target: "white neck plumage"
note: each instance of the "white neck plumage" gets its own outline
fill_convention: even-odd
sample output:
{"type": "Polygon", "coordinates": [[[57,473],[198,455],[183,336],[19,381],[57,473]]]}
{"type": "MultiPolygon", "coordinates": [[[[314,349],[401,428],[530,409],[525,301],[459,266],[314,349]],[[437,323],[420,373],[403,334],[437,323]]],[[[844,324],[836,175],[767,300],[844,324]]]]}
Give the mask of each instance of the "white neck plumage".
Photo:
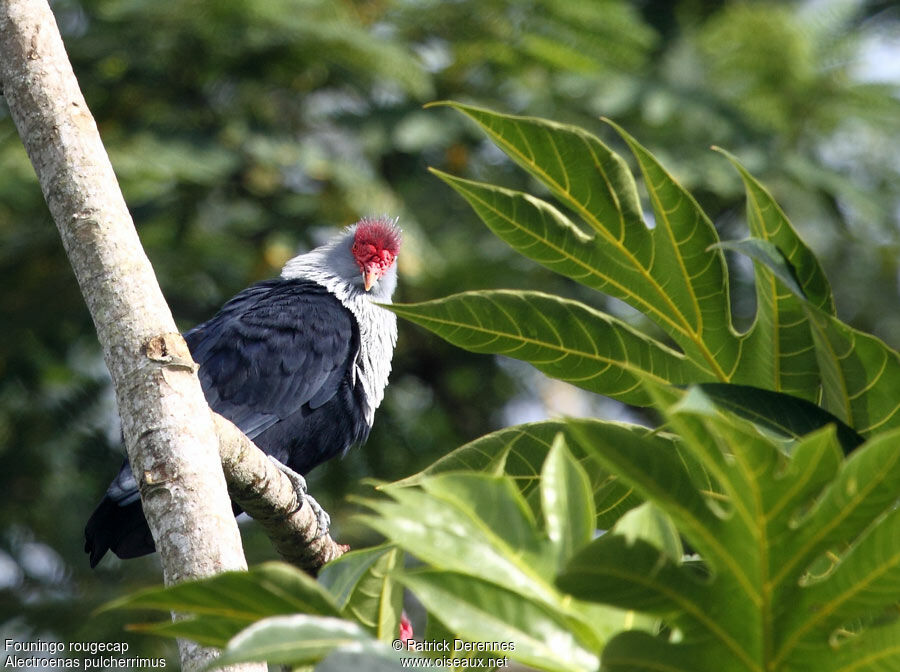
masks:
{"type": "Polygon", "coordinates": [[[391,368],[391,360],[397,337],[396,317],[393,313],[373,303],[390,303],[397,280],[395,263],[367,293],[364,289],[362,275],[350,251],[355,232],[355,224],[327,243],[311,251],[293,258],[286,263],[280,276],[285,279],[306,279],[325,287],[354,315],[360,332],[360,351],[355,362],[355,380],[362,384],[367,401],[365,417],[368,425],[372,425],[375,409],[381,404],[391,368]]]}

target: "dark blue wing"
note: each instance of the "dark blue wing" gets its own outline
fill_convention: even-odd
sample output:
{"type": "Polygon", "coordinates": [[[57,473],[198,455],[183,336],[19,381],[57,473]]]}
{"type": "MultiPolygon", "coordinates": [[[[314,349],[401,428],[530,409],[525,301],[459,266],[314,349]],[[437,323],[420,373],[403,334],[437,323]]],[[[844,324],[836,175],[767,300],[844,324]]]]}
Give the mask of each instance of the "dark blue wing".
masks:
{"type": "Polygon", "coordinates": [[[199,369],[199,377],[210,407],[233,422],[252,439],[304,408],[314,410],[331,400],[338,392],[344,380],[351,377],[359,341],[358,330],[352,314],[325,288],[311,281],[278,279],[257,284],[245,290],[226,303],[216,316],[185,334],[185,338],[199,369]]]}
{"type": "MultiPolygon", "coordinates": [[[[199,378],[210,407],[233,422],[263,450],[303,475],[320,463],[367,439],[369,427],[365,418],[366,399],[362,386],[355,383],[354,368],[360,342],[357,324],[351,313],[328,290],[311,281],[278,279],[254,285],[231,299],[214,317],[184,335],[194,359],[199,365],[199,378]]],[[[137,557],[154,551],[154,544],[139,501],[137,486],[127,460],[85,527],[85,546],[93,568],[110,548],[121,558],[137,557]]]]}

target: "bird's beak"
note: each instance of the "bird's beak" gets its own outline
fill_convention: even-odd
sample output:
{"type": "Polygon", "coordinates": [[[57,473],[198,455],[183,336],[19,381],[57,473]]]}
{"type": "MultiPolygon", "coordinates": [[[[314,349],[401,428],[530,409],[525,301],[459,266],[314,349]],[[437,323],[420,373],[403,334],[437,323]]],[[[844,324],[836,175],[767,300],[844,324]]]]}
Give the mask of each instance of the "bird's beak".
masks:
{"type": "Polygon", "coordinates": [[[367,292],[369,291],[378,279],[379,275],[376,270],[368,270],[368,269],[363,272],[364,287],[367,292]]]}

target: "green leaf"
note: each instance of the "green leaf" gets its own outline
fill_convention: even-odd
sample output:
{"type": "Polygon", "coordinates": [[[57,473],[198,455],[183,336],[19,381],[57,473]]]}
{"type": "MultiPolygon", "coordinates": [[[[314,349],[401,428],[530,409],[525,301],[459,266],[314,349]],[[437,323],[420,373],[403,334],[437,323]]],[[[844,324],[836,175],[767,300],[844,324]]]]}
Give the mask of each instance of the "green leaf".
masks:
{"type": "MultiPolygon", "coordinates": [[[[680,561],[684,552],[679,533],[670,517],[650,502],[645,502],[639,506],[625,513],[616,523],[612,530],[602,538],[615,536],[623,539],[630,544],[637,542],[651,544],[654,548],[654,552],[657,557],[660,550],[673,561],[680,561]]],[[[628,612],[628,629],[641,629],[653,632],[659,631],[660,621],[653,616],[634,612],[633,605],[628,612]]],[[[556,583],[564,589],[568,586],[560,584],[561,576],[556,583]]],[[[652,571],[657,571],[655,566],[652,571]]]]}
{"type": "Polygon", "coordinates": [[[680,616],[681,620],[690,619],[692,628],[703,627],[711,632],[719,628],[712,614],[704,613],[700,606],[701,601],[710,600],[709,589],[700,579],[677,565],[668,553],[642,539],[629,539],[619,534],[607,533],[577,554],[556,582],[564,590],[583,599],[598,601],[622,608],[633,609],[662,616],[680,616]]]}
{"type": "Polygon", "coordinates": [[[570,205],[596,231],[611,239],[623,241],[628,248],[642,248],[648,234],[644,224],[638,195],[634,179],[625,162],[594,136],[579,128],[534,118],[498,114],[488,110],[452,102],[443,102],[474,120],[504,152],[537,179],[544,183],[564,202],[570,205]]]}
{"type": "MultiPolygon", "coordinates": [[[[834,302],[830,286],[825,274],[811,250],[799,237],[785,214],[767,189],[747,171],[733,155],[717,146],[712,148],[726,157],[738,171],[744,183],[747,197],[747,217],[751,235],[756,239],[768,242],[779,250],[792,270],[802,290],[799,294],[827,313],[834,314],[834,302]]],[[[776,292],[770,285],[765,293],[773,299],[776,292]]],[[[758,278],[762,283],[768,280],[767,276],[758,278]]],[[[758,293],[758,300],[763,304],[763,296],[758,293]]],[[[782,311],[778,309],[773,309],[771,315],[782,311]]]]}
{"type": "Polygon", "coordinates": [[[618,129],[632,148],[642,167],[653,178],[647,180],[655,208],[673,206],[657,212],[657,225],[652,231],[645,226],[634,181],[623,159],[594,136],[581,129],[539,119],[506,115],[455,103],[446,103],[475,120],[500,148],[537,179],[590,227],[592,238],[582,233],[552,206],[522,194],[440,175],[469,200],[493,231],[520,252],[591,287],[603,290],[631,304],[660,325],[705,373],[705,379],[728,380],[738,352],[737,339],[730,326],[724,259],[720,251],[708,249],[718,241],[714,228],[691,197],[631,138],[618,129]]]}
{"type": "MultiPolygon", "coordinates": [[[[437,474],[464,471],[481,471],[493,475],[505,474],[512,477],[536,514],[540,513],[539,488],[541,470],[556,434],[561,432],[568,437],[568,422],[550,420],[509,427],[481,437],[451,452],[421,472],[393,484],[397,486],[409,486],[421,483],[424,478],[437,474]]],[[[630,487],[623,485],[619,479],[597,466],[577,444],[570,441],[569,446],[574,456],[589,475],[597,516],[595,527],[607,529],[626,511],[641,502],[630,487]]],[[[639,425],[597,421],[598,431],[635,433],[641,435],[650,434],[652,430],[639,425]]],[[[658,440],[673,441],[669,435],[661,434],[658,440]]]]}
{"type": "Polygon", "coordinates": [[[503,354],[527,361],[545,373],[583,388],[634,404],[648,404],[649,399],[641,383],[646,380],[661,383],[682,383],[698,381],[709,377],[678,353],[637,331],[617,319],[576,302],[536,292],[480,291],[460,294],[442,299],[416,304],[395,304],[389,307],[393,312],[433,331],[450,342],[474,352],[503,354]]]}
{"type": "MultiPolygon", "coordinates": [[[[438,474],[463,471],[477,471],[496,476],[507,474],[514,478],[522,491],[526,495],[538,485],[541,468],[557,434],[566,429],[567,424],[560,420],[547,420],[508,427],[480,437],[452,451],[422,471],[394,483],[395,486],[411,486],[420,484],[424,478],[438,474]]],[[[646,428],[635,426],[636,431],[647,431],[646,428]]]]}
{"type": "Polygon", "coordinates": [[[381,641],[389,642],[396,639],[402,610],[402,591],[395,583],[390,573],[399,566],[402,560],[402,554],[397,548],[386,545],[348,552],[326,565],[319,574],[318,580],[334,597],[344,617],[361,624],[381,641]]]}
{"type": "Polygon", "coordinates": [[[238,663],[264,661],[274,664],[305,665],[317,662],[335,650],[348,649],[353,652],[361,652],[373,657],[396,660],[396,655],[386,646],[377,641],[362,627],[349,621],[328,617],[299,614],[300,615],[270,617],[257,622],[242,631],[230,640],[220,656],[214,663],[215,668],[238,663]]]}
{"type": "Polygon", "coordinates": [[[829,283],[811,251],[795,232],[790,222],[765,187],[752,177],[734,157],[723,150],[714,148],[728,158],[744,182],[747,200],[747,218],[753,242],[741,242],[744,248],[736,251],[747,253],[758,262],[754,266],[756,278],[757,314],[753,325],[745,337],[745,353],[740,362],[740,381],[779,391],[783,391],[814,401],[818,400],[819,382],[818,366],[803,304],[806,297],[816,306],[830,314],[834,314],[834,304],[829,283]]]}
{"type": "Polygon", "coordinates": [[[674,646],[662,639],[640,631],[624,632],[611,640],[604,650],[602,658],[604,672],[608,670],[616,672],[643,672],[649,670],[665,670],[665,672],[721,672],[725,669],[733,670],[756,669],[737,666],[729,668],[722,667],[722,660],[717,651],[707,645],[690,642],[674,646]]]}
{"type": "MultiPolygon", "coordinates": [[[[795,531],[790,548],[778,549],[778,571],[772,576],[777,583],[784,583],[791,574],[799,573],[828,551],[858,537],[872,521],[893,505],[897,496],[897,484],[900,480],[900,452],[896,448],[900,432],[895,430],[870,440],[841,464],[831,464],[833,457],[809,456],[806,473],[819,476],[808,480],[812,487],[823,485],[823,479],[833,480],[814,507],[803,516],[793,521],[795,531]]],[[[795,455],[793,462],[797,462],[803,456],[795,455]]]]}
{"type": "MultiPolygon", "coordinates": [[[[674,670],[852,669],[849,656],[835,654],[835,638],[872,638],[875,648],[873,659],[886,670],[900,665],[900,649],[885,646],[883,625],[900,596],[900,516],[895,508],[900,471],[900,429],[872,438],[843,462],[832,425],[797,440],[790,458],[779,450],[779,444],[749,423],[702,401],[703,391],[695,389],[667,408],[668,423],[684,440],[677,449],[691,455],[711,481],[707,488],[670,448],[653,444],[652,437],[637,437],[629,444],[611,442],[588,424],[573,421],[572,435],[597,459],[669,515],[702,559],[706,571],[699,573],[648,541],[607,533],[576,554],[557,582],[575,597],[659,616],[679,637],[667,640],[629,632],[613,637],[603,652],[603,670],[659,669],[661,663],[674,670]]],[[[677,396],[670,391],[656,397],[677,396]]]]}
{"type": "MultiPolygon", "coordinates": [[[[454,641],[459,636],[450,629],[434,614],[426,610],[427,616],[425,633],[420,642],[450,642],[448,646],[452,648],[454,641]]],[[[458,662],[453,669],[457,670],[461,668],[476,670],[483,672],[496,672],[496,665],[481,664],[486,661],[478,660],[482,655],[475,651],[461,651],[453,654],[453,658],[466,659],[465,663],[458,662]]],[[[421,655],[435,660],[447,657],[447,652],[434,650],[435,646],[431,651],[417,651],[421,655]]]]}
{"type": "Polygon", "coordinates": [[[670,517],[650,502],[645,502],[639,506],[629,511],[622,516],[611,531],[612,535],[620,535],[630,542],[640,539],[651,544],[660,549],[675,561],[680,561],[683,554],[683,549],[678,531],[670,517]]]}
{"type": "Polygon", "coordinates": [[[723,241],[715,244],[714,247],[739,252],[751,258],[764,264],[785,286],[802,299],[806,299],[804,291],[797,278],[795,270],[782,252],[775,244],[765,240],[753,238],[736,241],[723,241]]]}
{"type": "Polygon", "coordinates": [[[696,386],[719,407],[730,411],[760,426],[786,437],[797,439],[815,430],[830,424],[835,424],[838,440],[845,453],[849,453],[864,442],[864,438],[838,418],[815,404],[791,395],[749,386],[715,383],[701,383],[696,386]]]}
{"type": "Polygon", "coordinates": [[[704,362],[715,377],[724,381],[730,380],[740,352],[737,339],[732,327],[727,275],[724,257],[714,246],[720,241],[713,225],[694,199],[643,146],[613,122],[607,120],[628,144],[639,164],[654,213],[656,225],[652,232],[653,260],[651,270],[660,294],[665,296],[670,318],[678,328],[669,332],[687,353],[692,354],[695,361],[704,362]]]}
{"type": "Polygon", "coordinates": [[[596,655],[587,644],[576,636],[576,632],[587,633],[585,627],[573,628],[571,623],[559,613],[514,591],[474,577],[450,572],[426,570],[402,575],[400,579],[416,596],[432,614],[437,615],[447,628],[473,643],[495,642],[510,643],[510,650],[489,651],[480,655],[497,658],[509,657],[518,661],[542,669],[571,671],[596,670],[598,661],[596,655]]]}
{"type": "Polygon", "coordinates": [[[261,616],[298,612],[337,616],[338,611],[330,594],[305,572],[285,563],[272,562],[263,564],[246,571],[227,572],[209,578],[177,584],[169,587],[147,589],[104,605],[104,610],[129,608],[229,615],[239,619],[250,619],[261,616]]]}
{"type": "Polygon", "coordinates": [[[568,450],[562,432],[556,438],[544,464],[541,479],[541,499],[546,531],[551,543],[556,547],[559,559],[564,561],[573,555],[574,551],[588,543],[593,538],[596,518],[590,482],[587,474],[568,450]]]}
{"type": "Polygon", "coordinates": [[[641,496],[655,502],[674,518],[682,532],[686,532],[686,528],[703,529],[705,524],[714,518],[704,498],[697,489],[698,470],[668,441],[654,435],[643,436],[622,432],[602,431],[592,423],[573,419],[570,423],[573,440],[608,470],[613,470],[625,482],[631,484],[641,496]]]}
{"type": "Polygon", "coordinates": [[[648,404],[640,384],[726,382],[785,392],[815,403],[824,387],[826,408],[862,434],[900,424],[897,376],[881,374],[879,367],[898,369],[897,353],[835,320],[831,289],[815,258],[766,189],[729,154],[722,152],[741,174],[747,196],[747,217],[752,240],[720,244],[715,228],[694,199],[642,145],[611,121],[636,158],[655,215],[652,229],[644,224],[635,183],[623,160],[596,137],[579,128],[534,118],[505,115],[458,103],[445,103],[469,117],[513,160],[544,185],[580,222],[576,223],[559,208],[531,195],[433,171],[466,199],[494,233],[524,255],[588,287],[624,300],[659,325],[682,352],[583,307],[558,299],[552,314],[559,333],[541,326],[541,309],[553,299],[537,295],[472,293],[437,301],[397,307],[393,310],[458,345],[477,352],[504,354],[528,361],[550,375],[632,404],[648,404]],[[728,279],[722,248],[734,249],[755,258],[757,316],[746,334],[737,334],[731,323],[728,279]],[[520,330],[533,324],[534,334],[520,330]],[[588,330],[586,343],[578,331],[588,330]]]}
{"type": "Polygon", "coordinates": [[[545,555],[546,550],[542,537],[537,534],[537,523],[533,513],[516,487],[509,479],[467,474],[452,474],[423,481],[422,487],[429,495],[447,503],[493,531],[502,542],[513,548],[533,553],[535,560],[545,555]]]}
{"type": "MultiPolygon", "coordinates": [[[[751,240],[721,244],[708,216],[654,156],[616,126],[637,161],[653,212],[652,227],[644,224],[634,181],[621,158],[584,130],[537,119],[503,115],[464,105],[450,104],[475,121],[503,151],[548,189],[561,208],[532,195],[436,173],[467,200],[494,233],[524,255],[588,287],[626,301],[656,323],[675,345],[645,335],[580,304],[532,292],[476,292],[393,309],[465,349],[520,358],[550,375],[633,404],[653,404],[665,412],[668,434],[658,436],[588,421],[569,420],[562,434],[582,469],[597,465],[649,503],[621,517],[609,532],[580,551],[558,581],[575,599],[561,602],[548,582],[547,541],[534,536],[533,521],[520,505],[509,507],[497,487],[485,498],[471,481],[461,488],[433,487],[430,474],[415,477],[423,492],[376,512],[386,519],[436,496],[446,517],[435,534],[454,537],[481,572],[447,559],[452,544],[428,538],[405,520],[381,522],[382,531],[436,567],[479,578],[583,624],[587,622],[584,597],[625,609],[642,609],[664,620],[661,636],[626,632],[610,641],[603,655],[603,669],[741,670],[826,669],[850,665],[856,641],[871,641],[876,650],[872,659],[887,670],[897,666],[898,652],[885,644],[892,614],[887,607],[900,599],[900,516],[894,514],[900,422],[900,357],[896,351],[836,320],[831,290],[817,262],[769,194],[732,156],[746,189],[751,240]],[[741,335],[731,326],[725,248],[754,257],[758,312],[751,328],[741,335]],[[682,564],[672,521],[697,555],[682,564]],[[871,438],[842,463],[836,434],[846,451],[871,438]],[[484,541],[482,550],[458,541],[460,537],[484,541]],[[669,386],[692,384],[686,392],[669,386]]],[[[498,434],[452,455],[433,472],[473,464],[495,475],[517,472],[534,508],[537,455],[547,453],[550,437],[519,434],[498,434]]],[[[566,533],[552,497],[542,502],[556,557],[566,533]]],[[[597,510],[605,505],[595,477],[590,480],[597,510]]],[[[544,478],[554,487],[559,474],[547,468],[544,478]]]]}
{"type": "MultiPolygon", "coordinates": [[[[900,354],[877,338],[846,325],[811,301],[803,300],[801,305],[806,318],[804,325],[810,332],[821,380],[825,407],[836,416],[863,436],[900,426],[900,354]]],[[[779,270],[779,260],[761,254],[754,259],[769,268],[776,277],[781,277],[783,269],[779,270]]],[[[742,247],[738,250],[746,253],[748,248],[742,247]]]]}
{"type": "Polygon", "coordinates": [[[251,623],[265,617],[298,612],[331,616],[339,616],[339,611],[331,595],[308,574],[287,564],[273,562],[264,564],[245,572],[228,572],[205,579],[177,584],[169,587],[147,589],[107,604],[102,609],[153,609],[193,615],[193,619],[172,623],[132,626],[133,628],[175,637],[185,636],[209,644],[221,646],[230,637],[251,623]]]}
{"type": "Polygon", "coordinates": [[[600,642],[626,623],[626,618],[620,613],[574,601],[562,595],[552,583],[559,566],[558,549],[538,527],[535,518],[518,489],[510,478],[468,473],[451,473],[421,478],[419,487],[389,487],[385,489],[393,500],[366,500],[362,502],[375,513],[361,517],[363,521],[396,544],[434,569],[466,576],[493,584],[558,615],[586,641],[600,642]]]}
{"type": "Polygon", "coordinates": [[[364,504],[379,515],[362,515],[362,521],[402,548],[434,567],[477,576],[552,605],[558,605],[560,598],[550,581],[555,563],[549,544],[538,531],[533,515],[519,492],[509,479],[477,474],[446,474],[423,479],[422,489],[390,487],[386,491],[393,500],[363,500],[364,504]]]}
{"type": "Polygon", "coordinates": [[[199,617],[183,618],[175,621],[169,620],[151,623],[127,624],[126,630],[167,637],[190,639],[203,645],[221,648],[225,646],[230,639],[244,628],[252,620],[236,619],[230,616],[219,616],[207,614],[199,617]]]}
{"type": "Polygon", "coordinates": [[[594,289],[609,292],[614,295],[629,295],[628,291],[612,272],[619,260],[614,251],[600,244],[596,238],[583,232],[569,218],[548,202],[524,193],[456,177],[432,168],[432,173],[444,181],[466,199],[489,228],[514,249],[552,270],[594,289]]]}
{"type": "Polygon", "coordinates": [[[791,634],[787,642],[799,641],[807,634],[819,628],[833,629],[881,612],[895,603],[900,584],[900,547],[894,538],[900,528],[900,509],[894,509],[887,514],[884,519],[862,536],[844,556],[825,581],[813,583],[802,593],[802,598],[794,612],[785,619],[785,630],[791,634]]]}
{"type": "Polygon", "coordinates": [[[863,669],[869,670],[896,669],[898,654],[898,641],[900,641],[900,623],[896,622],[880,627],[872,627],[847,639],[838,646],[834,647],[828,656],[822,656],[814,661],[815,669],[824,672],[857,672],[863,669]]]}
{"type": "Polygon", "coordinates": [[[822,375],[825,407],[865,437],[873,433],[900,427],[900,354],[878,338],[852,328],[833,317],[813,307],[809,307],[808,312],[817,358],[822,375]]]}

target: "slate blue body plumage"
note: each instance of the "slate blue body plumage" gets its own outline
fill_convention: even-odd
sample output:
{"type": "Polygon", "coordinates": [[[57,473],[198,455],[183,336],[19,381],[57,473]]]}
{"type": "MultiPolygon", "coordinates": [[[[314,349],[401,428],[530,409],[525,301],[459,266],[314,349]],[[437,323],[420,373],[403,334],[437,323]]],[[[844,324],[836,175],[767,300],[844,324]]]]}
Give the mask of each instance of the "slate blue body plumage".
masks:
{"type": "MultiPolygon", "coordinates": [[[[388,220],[363,220],[323,246],[289,261],[279,278],[255,284],[228,301],[213,318],[185,333],[209,407],[233,422],[266,453],[300,474],[366,441],[387,380],[397,330],[394,315],[371,302],[389,302],[396,282],[396,258],[400,232],[388,220]],[[363,242],[376,248],[361,250],[363,242]]],[[[127,460],[85,527],[86,549],[93,568],[109,549],[124,559],[153,552],[154,544],[141,508],[137,485],[127,460]]]]}
{"type": "Polygon", "coordinates": [[[237,295],[212,319],[184,335],[196,364],[209,406],[235,424],[264,451],[301,474],[367,438],[370,428],[365,422],[361,387],[353,385],[352,366],[359,349],[359,331],[352,313],[324,288],[307,280],[273,280],[256,285],[237,295]]]}

